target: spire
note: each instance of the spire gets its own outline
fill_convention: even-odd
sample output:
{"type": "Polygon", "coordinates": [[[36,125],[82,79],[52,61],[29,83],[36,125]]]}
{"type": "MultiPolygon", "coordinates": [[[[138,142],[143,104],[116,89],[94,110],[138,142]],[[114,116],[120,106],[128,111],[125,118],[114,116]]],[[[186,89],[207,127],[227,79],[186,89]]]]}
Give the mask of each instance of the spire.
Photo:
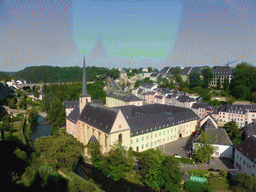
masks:
{"type": "Polygon", "coordinates": [[[87,94],[87,88],[86,73],[85,58],[84,56],[83,70],[83,83],[82,92],[82,96],[88,95],[87,94]]]}

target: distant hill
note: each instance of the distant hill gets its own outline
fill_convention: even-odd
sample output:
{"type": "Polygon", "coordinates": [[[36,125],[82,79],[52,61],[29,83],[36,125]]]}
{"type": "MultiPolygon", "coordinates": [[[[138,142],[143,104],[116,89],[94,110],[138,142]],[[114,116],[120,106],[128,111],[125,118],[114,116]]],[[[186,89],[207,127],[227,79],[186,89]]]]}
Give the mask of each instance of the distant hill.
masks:
{"type": "MultiPolygon", "coordinates": [[[[28,67],[20,71],[16,72],[0,72],[0,74],[3,73],[13,77],[16,79],[23,79],[27,81],[27,83],[39,83],[43,81],[44,83],[61,82],[75,82],[82,81],[82,75],[83,73],[82,68],[78,67],[63,67],[43,66],[35,66],[31,67],[28,67]]],[[[111,77],[111,73],[109,69],[101,67],[87,67],[87,81],[93,81],[98,77],[96,76],[101,74],[105,75],[110,73],[111,77]]]]}

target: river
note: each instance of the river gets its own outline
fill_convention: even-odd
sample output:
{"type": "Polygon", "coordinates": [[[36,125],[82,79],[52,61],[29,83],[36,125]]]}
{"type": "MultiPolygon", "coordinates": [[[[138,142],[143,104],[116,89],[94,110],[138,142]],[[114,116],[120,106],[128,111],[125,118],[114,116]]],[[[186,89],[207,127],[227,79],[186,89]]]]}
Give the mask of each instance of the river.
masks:
{"type": "Polygon", "coordinates": [[[33,140],[33,144],[32,148],[34,145],[35,141],[37,138],[41,138],[43,136],[47,136],[51,135],[52,128],[50,124],[46,123],[44,125],[44,122],[45,118],[43,116],[39,115],[37,119],[38,125],[35,130],[31,135],[31,139],[33,140]]]}

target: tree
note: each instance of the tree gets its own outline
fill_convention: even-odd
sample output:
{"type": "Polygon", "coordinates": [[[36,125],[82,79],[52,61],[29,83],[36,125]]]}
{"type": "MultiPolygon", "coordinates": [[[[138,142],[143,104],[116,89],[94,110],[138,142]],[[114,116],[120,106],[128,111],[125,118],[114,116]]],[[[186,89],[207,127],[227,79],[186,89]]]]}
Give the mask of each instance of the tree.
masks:
{"type": "Polygon", "coordinates": [[[232,95],[236,98],[243,99],[251,100],[251,94],[250,90],[246,85],[242,84],[240,85],[239,85],[234,88],[236,90],[235,94],[234,91],[232,95]]]}
{"type": "Polygon", "coordinates": [[[156,149],[150,149],[148,150],[143,152],[137,157],[141,162],[141,169],[139,172],[141,176],[142,182],[143,183],[147,186],[157,191],[161,190],[159,189],[163,189],[166,191],[180,191],[181,186],[180,184],[182,176],[182,174],[177,161],[174,156],[166,156],[161,154],[161,150],[160,149],[154,150],[156,149]]]}
{"type": "Polygon", "coordinates": [[[189,77],[189,82],[190,88],[197,87],[197,86],[201,86],[202,82],[200,76],[200,74],[196,72],[194,72],[190,74],[189,77]]]}
{"type": "Polygon", "coordinates": [[[231,181],[231,189],[235,192],[252,192],[256,191],[256,179],[252,176],[251,176],[244,174],[238,173],[236,178],[232,180],[231,181]]]}
{"type": "Polygon", "coordinates": [[[48,112],[49,122],[52,125],[53,129],[53,133],[58,130],[58,128],[65,124],[65,120],[66,116],[65,107],[63,103],[55,96],[54,96],[50,103],[50,108],[48,112]]]}
{"type": "Polygon", "coordinates": [[[133,168],[133,164],[134,160],[133,159],[127,152],[121,144],[121,143],[118,142],[113,145],[105,158],[102,158],[100,169],[107,177],[111,177],[111,178],[116,181],[121,179],[125,177],[127,173],[131,172],[131,171],[133,168]]]}
{"type": "Polygon", "coordinates": [[[216,138],[212,137],[213,138],[209,138],[204,131],[202,131],[200,137],[198,139],[199,145],[198,143],[196,147],[196,151],[194,157],[194,158],[202,162],[206,161],[207,159],[208,161],[212,158],[212,154],[213,154],[215,149],[211,144],[212,142],[213,144],[216,138]]]}
{"type": "Polygon", "coordinates": [[[7,114],[3,116],[0,121],[0,127],[1,131],[2,141],[4,141],[4,132],[7,131],[12,132],[13,130],[13,125],[10,121],[10,118],[8,114],[7,114]]]}
{"type": "Polygon", "coordinates": [[[226,92],[229,88],[229,82],[228,78],[225,78],[224,80],[223,87],[226,92]]]}
{"type": "Polygon", "coordinates": [[[211,69],[209,68],[204,68],[206,69],[202,69],[203,80],[202,81],[202,87],[205,88],[203,89],[208,88],[209,84],[213,79],[213,74],[211,69]]]}
{"type": "Polygon", "coordinates": [[[175,78],[180,74],[181,70],[182,69],[178,66],[174,68],[174,73],[173,73],[175,78]]]}
{"type": "Polygon", "coordinates": [[[149,66],[148,68],[148,72],[152,72],[153,70],[153,68],[149,66]]]}
{"type": "Polygon", "coordinates": [[[49,137],[43,137],[39,139],[36,139],[35,146],[36,151],[43,157],[40,158],[44,160],[49,163],[48,164],[54,168],[58,168],[57,169],[61,167],[66,169],[69,171],[71,170],[73,166],[79,159],[84,151],[84,149],[83,144],[79,142],[71,135],[65,133],[61,133],[59,137],[47,136],[49,137]]]}
{"type": "Polygon", "coordinates": [[[241,129],[239,128],[238,127],[235,121],[233,119],[232,121],[225,123],[223,127],[226,131],[230,139],[235,146],[242,142],[241,135],[241,129]]]}
{"type": "Polygon", "coordinates": [[[161,183],[164,182],[161,172],[162,160],[161,152],[159,149],[155,150],[153,149],[149,149],[149,150],[142,152],[139,160],[141,161],[141,165],[142,169],[141,169],[140,173],[142,177],[142,182],[147,186],[155,190],[160,190],[161,188],[161,183]]]}
{"type": "Polygon", "coordinates": [[[162,163],[162,176],[164,180],[164,185],[163,187],[165,191],[180,191],[181,187],[182,175],[181,169],[176,165],[178,164],[176,158],[172,156],[165,156],[165,158],[162,163]]]}
{"type": "Polygon", "coordinates": [[[220,89],[221,87],[220,77],[219,79],[218,77],[217,82],[217,89],[220,89]]]}
{"type": "Polygon", "coordinates": [[[233,76],[230,85],[230,91],[231,95],[237,98],[243,97],[241,98],[249,100],[251,99],[251,92],[252,94],[255,90],[256,92],[256,82],[255,78],[256,72],[256,67],[252,66],[252,65],[245,62],[243,62],[239,64],[234,68],[233,76]],[[241,93],[241,91],[245,91],[245,94],[241,93]]]}

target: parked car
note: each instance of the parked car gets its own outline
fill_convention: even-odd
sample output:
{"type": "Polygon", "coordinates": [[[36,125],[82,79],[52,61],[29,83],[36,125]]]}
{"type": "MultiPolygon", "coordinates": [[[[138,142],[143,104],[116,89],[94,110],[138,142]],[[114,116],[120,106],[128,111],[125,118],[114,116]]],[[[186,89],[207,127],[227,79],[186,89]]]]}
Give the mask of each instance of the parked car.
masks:
{"type": "Polygon", "coordinates": [[[195,131],[190,134],[193,136],[198,132],[196,131],[195,131]]]}
{"type": "Polygon", "coordinates": [[[183,158],[177,154],[174,154],[174,157],[179,158],[183,158]]]}

